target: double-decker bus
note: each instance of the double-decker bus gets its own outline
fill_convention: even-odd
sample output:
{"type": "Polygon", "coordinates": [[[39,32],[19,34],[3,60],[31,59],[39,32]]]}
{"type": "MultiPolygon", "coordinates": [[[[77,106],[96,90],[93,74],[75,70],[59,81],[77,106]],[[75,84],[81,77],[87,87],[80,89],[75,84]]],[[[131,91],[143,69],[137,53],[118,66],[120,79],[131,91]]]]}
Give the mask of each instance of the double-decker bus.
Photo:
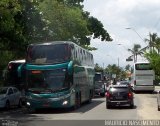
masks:
{"type": "Polygon", "coordinates": [[[37,44],[32,44],[28,46],[26,60],[25,65],[20,69],[25,69],[26,73],[26,81],[27,91],[26,89],[27,105],[28,107],[33,110],[41,108],[69,108],[73,107],[76,108],[80,107],[81,103],[86,102],[86,101],[90,102],[93,96],[94,92],[94,68],[93,55],[88,51],[84,49],[76,44],[72,42],[64,41],[56,41],[52,42],[37,44]]]}
{"type": "Polygon", "coordinates": [[[133,70],[133,72],[131,76],[131,86],[132,86],[134,91],[136,92],[137,91],[149,91],[153,92],[155,88],[154,83],[155,77],[155,73],[151,66],[149,62],[136,62],[138,63],[134,63],[133,70]]]}

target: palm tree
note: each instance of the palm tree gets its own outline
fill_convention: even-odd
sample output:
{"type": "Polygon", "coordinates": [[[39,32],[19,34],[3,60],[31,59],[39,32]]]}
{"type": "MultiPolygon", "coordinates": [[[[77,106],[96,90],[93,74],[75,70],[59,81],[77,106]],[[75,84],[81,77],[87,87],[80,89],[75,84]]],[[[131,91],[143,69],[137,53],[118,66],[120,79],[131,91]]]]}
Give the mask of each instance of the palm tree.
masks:
{"type": "Polygon", "coordinates": [[[156,44],[157,37],[158,39],[157,33],[152,33],[154,34],[149,33],[149,39],[145,39],[146,42],[148,42],[148,46],[151,52],[152,51],[153,51],[155,46],[157,43],[156,44]]]}
{"type": "Polygon", "coordinates": [[[156,51],[155,48],[157,49],[158,54],[160,54],[160,37],[158,37],[157,33],[152,33],[154,34],[149,33],[150,39],[145,39],[146,42],[148,42],[148,47],[150,48],[150,52],[156,51]]]}
{"type": "Polygon", "coordinates": [[[140,51],[141,45],[139,44],[134,44],[133,48],[132,49],[128,49],[128,51],[132,53],[134,58],[134,62],[138,61],[137,60],[137,55],[142,55],[143,53],[144,52],[140,51]]]}

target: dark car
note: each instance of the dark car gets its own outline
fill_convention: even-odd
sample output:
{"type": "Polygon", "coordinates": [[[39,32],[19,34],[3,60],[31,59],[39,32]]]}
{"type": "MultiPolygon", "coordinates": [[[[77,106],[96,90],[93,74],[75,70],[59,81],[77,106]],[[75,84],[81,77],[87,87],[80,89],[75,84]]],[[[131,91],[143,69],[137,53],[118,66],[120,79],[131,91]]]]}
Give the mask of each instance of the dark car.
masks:
{"type": "Polygon", "coordinates": [[[101,81],[100,81],[96,83],[95,86],[95,90],[94,91],[96,95],[100,95],[102,97],[106,96],[105,95],[105,91],[106,91],[104,83],[101,81]]]}
{"type": "Polygon", "coordinates": [[[129,105],[131,109],[132,108],[134,107],[134,98],[133,93],[130,87],[126,85],[111,85],[106,93],[106,108],[111,108],[109,107],[114,106],[129,105]]]}

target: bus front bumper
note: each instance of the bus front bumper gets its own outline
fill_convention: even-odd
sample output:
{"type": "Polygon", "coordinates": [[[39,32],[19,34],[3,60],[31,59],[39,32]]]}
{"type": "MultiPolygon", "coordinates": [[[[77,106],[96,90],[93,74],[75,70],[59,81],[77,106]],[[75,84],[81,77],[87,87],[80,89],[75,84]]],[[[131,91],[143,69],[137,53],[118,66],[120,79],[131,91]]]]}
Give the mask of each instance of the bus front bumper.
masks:
{"type": "Polygon", "coordinates": [[[47,99],[39,100],[31,99],[27,99],[26,104],[28,108],[36,109],[47,108],[68,108],[72,106],[70,103],[70,98],[61,99],[57,98],[45,98],[47,99]]]}

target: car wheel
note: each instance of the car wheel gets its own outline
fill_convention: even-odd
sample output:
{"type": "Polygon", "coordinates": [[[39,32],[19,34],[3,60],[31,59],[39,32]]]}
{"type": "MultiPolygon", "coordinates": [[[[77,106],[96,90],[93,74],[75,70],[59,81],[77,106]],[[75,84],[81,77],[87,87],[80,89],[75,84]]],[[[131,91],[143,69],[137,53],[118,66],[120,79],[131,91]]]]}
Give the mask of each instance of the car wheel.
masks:
{"type": "Polygon", "coordinates": [[[160,106],[158,106],[158,111],[160,111],[160,106]]]}
{"type": "Polygon", "coordinates": [[[20,109],[22,106],[22,100],[20,98],[18,106],[20,109]]]}
{"type": "Polygon", "coordinates": [[[87,103],[91,103],[92,101],[93,94],[94,93],[90,92],[89,97],[89,99],[87,103]]]}
{"type": "Polygon", "coordinates": [[[110,109],[111,106],[107,104],[109,103],[106,102],[106,109],[110,109]]]}
{"type": "Polygon", "coordinates": [[[100,93],[100,96],[103,97],[105,96],[105,93],[100,93]]]}
{"type": "Polygon", "coordinates": [[[133,109],[134,107],[134,102],[131,102],[130,104],[130,108],[133,109]]]}
{"type": "Polygon", "coordinates": [[[8,110],[10,109],[10,103],[7,99],[5,106],[5,109],[8,110]]]}
{"type": "Polygon", "coordinates": [[[75,99],[75,103],[74,108],[75,110],[79,108],[80,108],[81,104],[81,99],[80,95],[77,94],[75,99]]]}

